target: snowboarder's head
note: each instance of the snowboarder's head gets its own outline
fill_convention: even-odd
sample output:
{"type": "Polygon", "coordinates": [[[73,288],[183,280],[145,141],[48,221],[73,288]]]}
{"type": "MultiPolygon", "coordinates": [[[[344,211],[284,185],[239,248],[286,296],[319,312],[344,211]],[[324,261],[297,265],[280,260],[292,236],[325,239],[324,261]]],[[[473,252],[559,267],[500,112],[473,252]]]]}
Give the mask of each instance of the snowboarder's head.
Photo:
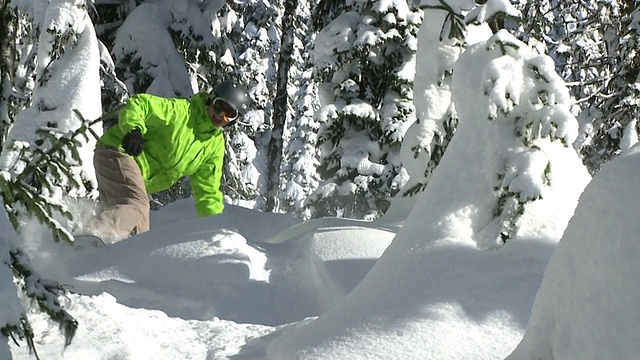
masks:
{"type": "Polygon", "coordinates": [[[242,116],[248,105],[249,99],[245,89],[229,80],[227,80],[218,84],[208,98],[208,107],[209,115],[213,124],[218,127],[223,127],[233,125],[240,116],[242,116]]]}

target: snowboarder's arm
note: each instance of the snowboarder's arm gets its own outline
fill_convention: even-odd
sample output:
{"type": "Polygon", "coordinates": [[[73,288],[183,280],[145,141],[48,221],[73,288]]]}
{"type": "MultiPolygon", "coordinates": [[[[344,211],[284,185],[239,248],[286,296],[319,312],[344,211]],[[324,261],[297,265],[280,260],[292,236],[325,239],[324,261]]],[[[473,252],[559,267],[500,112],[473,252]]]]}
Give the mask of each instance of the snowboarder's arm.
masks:
{"type": "Polygon", "coordinates": [[[208,216],[222,213],[224,208],[223,195],[220,189],[224,155],[224,145],[222,144],[214,157],[207,160],[199,170],[194,174],[190,178],[191,185],[195,199],[195,204],[197,212],[199,216],[208,216]]]}
{"type": "Polygon", "coordinates": [[[146,94],[138,94],[130,97],[119,113],[119,118],[118,125],[124,134],[128,133],[133,130],[138,128],[143,135],[147,132],[146,121],[150,112],[150,102],[153,101],[153,96],[146,94]]]}

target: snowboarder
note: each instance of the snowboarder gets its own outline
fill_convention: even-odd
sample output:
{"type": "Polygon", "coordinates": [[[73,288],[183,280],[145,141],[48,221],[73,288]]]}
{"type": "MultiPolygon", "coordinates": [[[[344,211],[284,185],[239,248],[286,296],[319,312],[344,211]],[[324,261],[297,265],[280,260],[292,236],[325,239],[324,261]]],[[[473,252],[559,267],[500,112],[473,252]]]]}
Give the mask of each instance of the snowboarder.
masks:
{"type": "Polygon", "coordinates": [[[225,146],[222,128],[232,125],[245,110],[248,102],[247,91],[230,81],[223,81],[210,93],[199,93],[188,99],[164,98],[147,94],[133,95],[119,112],[117,125],[107,130],[97,143],[94,156],[94,162],[101,202],[105,206],[103,211],[90,221],[84,232],[101,238],[107,243],[114,243],[134,234],[139,234],[149,230],[149,194],[168,189],[184,176],[189,176],[198,216],[216,215],[223,211],[223,195],[220,189],[225,146]]]}

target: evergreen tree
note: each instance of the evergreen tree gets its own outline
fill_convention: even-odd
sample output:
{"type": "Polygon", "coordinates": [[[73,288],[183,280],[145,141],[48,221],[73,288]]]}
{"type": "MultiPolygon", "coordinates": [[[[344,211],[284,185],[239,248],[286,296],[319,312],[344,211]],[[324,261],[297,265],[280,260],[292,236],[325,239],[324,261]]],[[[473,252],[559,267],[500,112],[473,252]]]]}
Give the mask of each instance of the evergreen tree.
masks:
{"type": "MultiPolygon", "coordinates": [[[[188,97],[199,91],[209,91],[212,85],[211,78],[217,74],[217,69],[213,66],[216,62],[215,46],[216,42],[213,33],[211,17],[215,16],[216,10],[196,0],[190,0],[180,4],[170,2],[142,3],[127,15],[114,40],[112,50],[119,79],[122,79],[132,93],[146,92],[162,96],[188,97]]],[[[105,33],[104,38],[110,39],[109,33],[105,33]]]]}
{"type": "Polygon", "coordinates": [[[91,159],[82,159],[79,150],[83,147],[92,148],[100,130],[98,125],[88,122],[99,117],[101,109],[99,88],[98,45],[93,26],[87,15],[86,4],[73,5],[58,1],[50,4],[42,19],[32,18],[34,25],[40,29],[35,60],[35,80],[31,105],[17,114],[0,157],[0,169],[3,173],[1,190],[12,223],[17,227],[19,219],[24,215],[34,216],[50,228],[57,239],[70,240],[71,236],[56,216],[70,219],[71,215],[61,201],[63,196],[80,197],[90,196],[93,189],[94,177],[91,159]],[[68,64],[78,57],[86,58],[95,57],[96,62],[81,69],[69,69],[68,64]]]}
{"type": "MultiPolygon", "coordinates": [[[[319,165],[319,157],[317,145],[317,134],[321,123],[313,116],[317,109],[317,89],[315,83],[301,76],[298,80],[305,81],[306,86],[297,91],[298,100],[296,102],[297,112],[296,116],[292,121],[292,133],[287,145],[281,173],[282,180],[280,198],[280,209],[286,213],[294,213],[305,219],[311,217],[304,205],[305,199],[319,187],[320,178],[316,170],[319,165]]],[[[311,72],[305,72],[309,77],[311,72]]]]}
{"type": "MultiPolygon", "coordinates": [[[[81,157],[81,148],[94,146],[98,127],[88,121],[98,118],[101,112],[99,81],[99,48],[93,25],[87,15],[87,3],[58,0],[49,3],[38,11],[26,5],[13,11],[11,26],[16,26],[10,33],[16,36],[15,43],[9,45],[3,40],[3,54],[10,54],[4,59],[3,78],[2,106],[6,109],[3,116],[11,126],[2,130],[8,135],[0,154],[0,189],[3,209],[0,213],[0,223],[5,232],[0,240],[0,267],[10,270],[21,292],[61,326],[68,346],[79,324],[60,306],[57,299],[63,289],[53,282],[42,279],[34,270],[29,259],[21,250],[14,231],[8,231],[7,224],[19,231],[22,222],[33,216],[50,229],[56,240],[70,241],[72,236],[63,220],[72,220],[73,216],[62,201],[69,197],[85,197],[91,195],[93,170],[81,157]],[[32,49],[24,59],[14,54],[19,46],[32,49]],[[83,68],[68,66],[80,58],[85,61],[83,68]],[[12,102],[12,98],[25,97],[20,101],[12,102]],[[21,76],[15,76],[21,68],[21,76]]],[[[2,317],[10,320],[0,325],[0,333],[6,338],[25,339],[33,351],[33,333],[23,309],[11,317],[2,317]]]]}
{"type": "MultiPolygon", "coordinates": [[[[283,1],[268,2],[253,0],[247,2],[231,4],[231,8],[225,19],[225,32],[222,36],[227,38],[229,63],[233,64],[233,78],[248,89],[253,104],[238,126],[229,129],[227,147],[229,164],[223,185],[224,193],[237,201],[253,201],[257,208],[265,209],[267,196],[267,172],[270,165],[267,165],[270,141],[278,142],[280,138],[272,135],[274,130],[274,102],[278,86],[278,62],[280,54],[282,17],[284,9],[283,1]]],[[[281,151],[275,149],[270,153],[277,158],[281,151]]]]}
{"type": "Polygon", "coordinates": [[[136,8],[139,1],[133,1],[123,0],[121,1],[98,1],[93,4],[93,11],[90,12],[91,17],[95,25],[97,35],[100,41],[104,44],[107,49],[112,49],[117,35],[118,30],[124,22],[129,14],[136,8]]]}
{"type": "Polygon", "coordinates": [[[38,28],[33,25],[32,17],[25,11],[19,11],[7,0],[0,2],[0,115],[0,147],[4,145],[16,114],[30,104],[34,83],[37,47],[31,46],[37,42],[38,28]]]}
{"type": "Polygon", "coordinates": [[[458,120],[457,113],[451,99],[450,87],[455,63],[468,46],[467,37],[470,25],[474,26],[473,31],[482,31],[481,24],[489,23],[493,32],[497,31],[504,19],[514,19],[518,16],[516,9],[505,4],[500,0],[479,1],[475,4],[441,0],[423,1],[421,5],[425,12],[425,18],[419,36],[417,74],[414,88],[416,100],[417,119],[411,126],[402,145],[402,160],[410,177],[407,184],[400,193],[402,197],[395,199],[393,217],[402,218],[412,209],[416,199],[416,195],[422,192],[428,184],[431,175],[439,163],[456,131],[458,120]]]}
{"type": "Polygon", "coordinates": [[[280,186],[279,203],[278,209],[287,213],[294,213],[305,218],[309,216],[304,214],[304,199],[317,188],[320,179],[316,171],[318,165],[317,134],[320,124],[316,121],[314,114],[319,105],[317,100],[318,90],[313,78],[312,68],[309,55],[314,38],[310,14],[309,2],[299,1],[292,26],[292,65],[290,69],[289,91],[293,96],[289,96],[291,116],[290,121],[287,125],[290,135],[283,139],[286,146],[280,175],[282,179],[280,186]]]}
{"type": "Polygon", "coordinates": [[[319,31],[326,26],[339,15],[348,7],[348,1],[342,0],[319,0],[313,8],[312,16],[313,26],[316,31],[319,31]]]}
{"type": "Polygon", "coordinates": [[[602,164],[619,154],[624,148],[637,141],[638,98],[640,94],[636,85],[640,69],[640,62],[637,52],[639,32],[637,2],[632,0],[606,2],[596,1],[581,2],[567,1],[555,1],[525,2],[522,7],[528,21],[522,27],[521,38],[554,57],[558,71],[571,86],[571,94],[576,100],[575,112],[581,121],[582,136],[576,145],[581,148],[584,161],[593,175],[602,164]]]}
{"type": "MultiPolygon", "coordinates": [[[[215,63],[212,67],[212,84],[225,80],[233,80],[240,84],[239,75],[235,73],[235,66],[237,54],[232,39],[238,39],[242,31],[241,23],[238,19],[240,15],[226,2],[217,12],[212,22],[214,39],[213,44],[213,53],[215,57],[215,63]]],[[[243,181],[242,170],[247,164],[242,154],[242,145],[252,143],[248,137],[243,137],[241,132],[236,129],[231,129],[224,132],[226,145],[225,150],[225,160],[221,185],[222,192],[231,199],[235,201],[255,197],[255,190],[251,181],[247,182],[243,181]],[[232,146],[232,142],[240,145],[232,146]]]]}
{"type": "MultiPolygon", "coordinates": [[[[484,116],[492,125],[481,135],[486,140],[488,159],[486,167],[495,171],[495,175],[484,177],[489,178],[495,204],[492,217],[474,238],[484,247],[493,248],[508,241],[517,235],[523,217],[535,210],[535,202],[554,191],[556,175],[553,156],[570,156],[580,161],[572,145],[578,135],[578,123],[569,110],[571,99],[563,81],[555,71],[555,66],[551,58],[531,52],[528,47],[505,30],[500,30],[485,43],[474,47],[472,55],[466,57],[460,67],[467,66],[473,61],[483,64],[482,74],[475,79],[456,80],[458,74],[454,74],[453,86],[464,87],[471,81],[482,86],[476,95],[484,98],[484,102],[454,94],[456,107],[467,120],[481,121],[484,116]]],[[[562,186],[569,186],[571,182],[561,181],[562,186]]]]}
{"type": "Polygon", "coordinates": [[[272,212],[278,209],[281,173],[281,167],[285,136],[285,125],[291,120],[290,107],[289,84],[291,68],[294,67],[292,58],[295,38],[294,21],[299,4],[299,0],[285,0],[281,26],[282,32],[279,53],[279,59],[277,63],[277,73],[275,81],[276,85],[276,91],[273,98],[272,129],[271,127],[270,139],[267,146],[266,163],[270,165],[266,167],[265,211],[272,212]]]}
{"type": "Polygon", "coordinates": [[[113,48],[113,44],[115,40],[118,28],[123,24],[126,17],[135,7],[135,3],[126,2],[106,3],[100,2],[95,5],[95,11],[91,11],[90,14],[95,25],[97,35],[100,42],[100,73],[102,93],[103,113],[105,114],[102,118],[103,124],[106,128],[114,126],[117,121],[117,111],[129,96],[127,86],[117,77],[115,64],[109,50],[113,48]]]}
{"type": "Polygon", "coordinates": [[[407,186],[401,192],[402,196],[409,198],[412,203],[417,195],[426,187],[430,175],[438,164],[455,132],[458,119],[451,101],[450,87],[453,65],[466,47],[466,27],[463,16],[469,9],[453,7],[445,1],[424,2],[425,19],[420,30],[418,49],[417,73],[414,88],[416,100],[415,102],[417,119],[411,126],[403,143],[403,162],[410,176],[407,186]],[[428,69],[437,69],[429,72],[428,69]]]}
{"type": "Polygon", "coordinates": [[[358,218],[376,218],[385,212],[391,199],[403,184],[399,177],[402,167],[399,157],[400,145],[407,128],[413,119],[413,70],[416,47],[416,37],[421,18],[418,12],[411,10],[406,1],[373,1],[358,0],[346,2],[346,12],[339,16],[321,31],[316,39],[314,60],[319,81],[323,82],[325,101],[320,112],[320,119],[323,123],[319,131],[318,140],[321,151],[321,163],[318,169],[324,183],[308,198],[308,205],[311,216],[342,216],[358,218]]]}
{"type": "Polygon", "coordinates": [[[15,64],[17,59],[16,45],[15,41],[18,24],[16,10],[10,6],[8,0],[4,0],[0,2],[0,147],[4,144],[13,116],[10,114],[11,110],[11,97],[15,98],[11,89],[11,84],[12,80],[15,75],[16,68],[15,64]]]}

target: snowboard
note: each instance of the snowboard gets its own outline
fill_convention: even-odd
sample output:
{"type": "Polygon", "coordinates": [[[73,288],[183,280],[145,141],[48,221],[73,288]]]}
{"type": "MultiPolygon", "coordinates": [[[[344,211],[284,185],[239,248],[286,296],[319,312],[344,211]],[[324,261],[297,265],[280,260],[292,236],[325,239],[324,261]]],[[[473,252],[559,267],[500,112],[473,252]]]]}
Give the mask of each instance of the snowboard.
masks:
{"type": "Polygon", "coordinates": [[[88,249],[103,248],[107,247],[107,243],[99,237],[94,235],[75,235],[74,238],[74,242],[73,244],[75,248],[82,249],[88,249]]]}

